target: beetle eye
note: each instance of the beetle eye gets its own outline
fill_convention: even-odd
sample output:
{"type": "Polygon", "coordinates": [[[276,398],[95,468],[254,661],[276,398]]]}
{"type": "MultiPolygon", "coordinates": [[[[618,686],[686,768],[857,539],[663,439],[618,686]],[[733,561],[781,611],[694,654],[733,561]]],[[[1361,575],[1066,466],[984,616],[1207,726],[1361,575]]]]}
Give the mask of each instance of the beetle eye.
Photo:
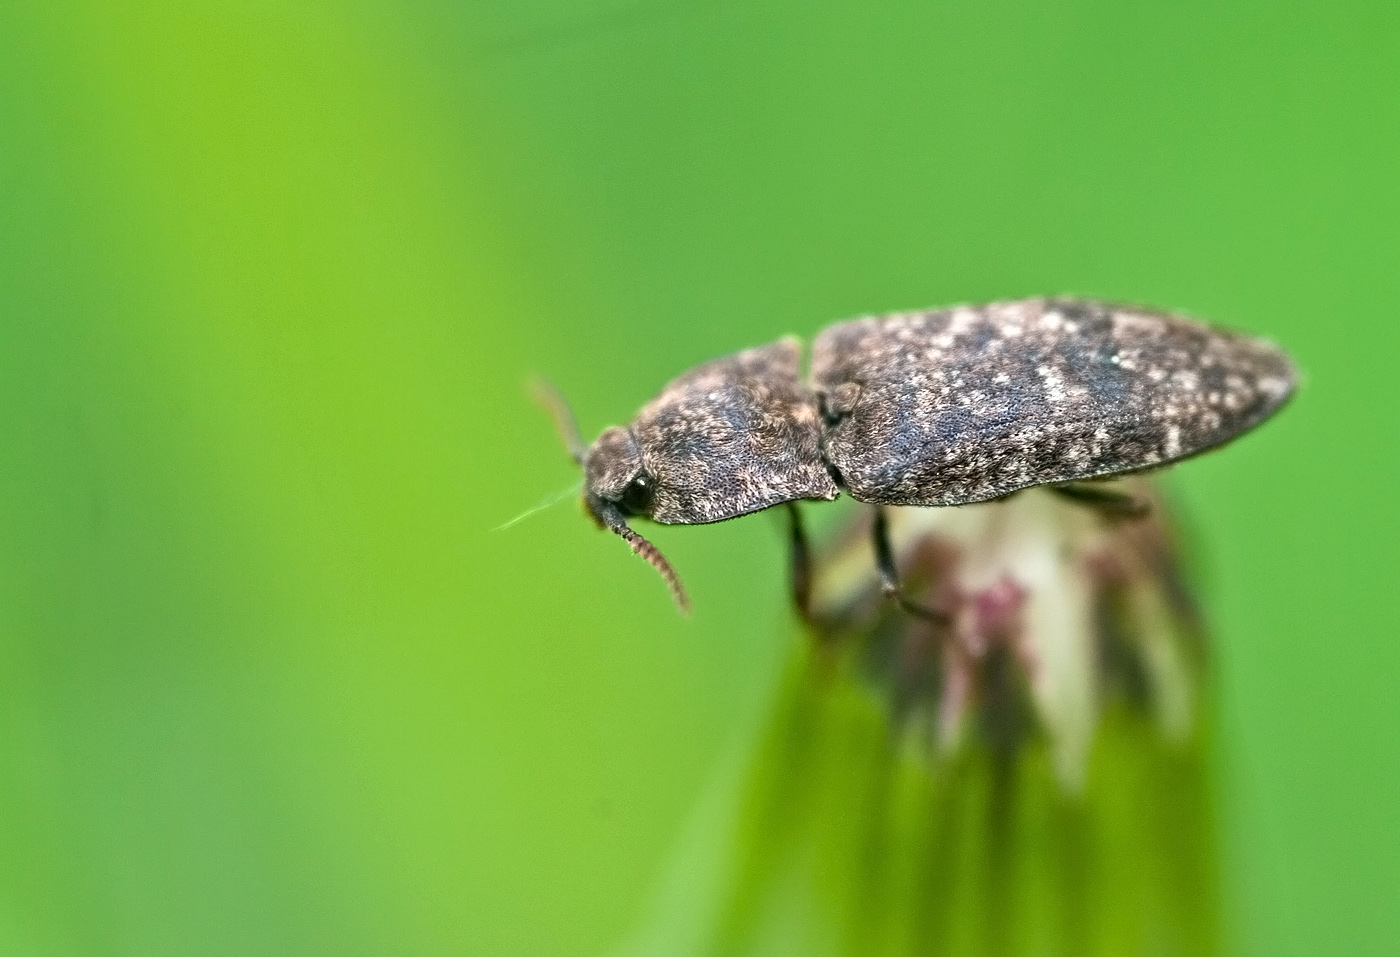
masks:
{"type": "Polygon", "coordinates": [[[630,482],[623,492],[620,504],[627,513],[631,515],[643,514],[649,511],[652,505],[654,496],[654,487],[650,478],[644,474],[640,474],[630,482]]]}

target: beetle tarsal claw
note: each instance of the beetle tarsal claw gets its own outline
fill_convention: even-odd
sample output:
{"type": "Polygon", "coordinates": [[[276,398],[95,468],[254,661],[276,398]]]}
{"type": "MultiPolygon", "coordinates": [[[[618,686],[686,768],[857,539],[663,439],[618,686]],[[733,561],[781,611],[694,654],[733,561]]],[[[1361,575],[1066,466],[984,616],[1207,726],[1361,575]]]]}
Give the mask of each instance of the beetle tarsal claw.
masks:
{"type": "Polygon", "coordinates": [[[679,611],[684,615],[689,615],[691,608],[689,597],[679,576],[662,554],[653,544],[626,525],[614,530],[627,542],[634,552],[654,567],[667,583],[673,599],[679,611]]]}

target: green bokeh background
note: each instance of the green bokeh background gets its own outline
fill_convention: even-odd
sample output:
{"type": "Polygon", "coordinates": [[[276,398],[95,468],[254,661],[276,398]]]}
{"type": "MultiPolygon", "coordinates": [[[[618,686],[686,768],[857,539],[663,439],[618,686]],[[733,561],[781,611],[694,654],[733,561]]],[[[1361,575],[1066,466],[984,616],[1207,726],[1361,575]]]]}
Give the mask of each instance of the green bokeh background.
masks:
{"type": "Polygon", "coordinates": [[[544,371],[572,397],[587,433],[625,418],[667,378],[700,359],[865,311],[1063,291],[1177,307],[1276,338],[1307,373],[1303,393],[1279,420],[1235,447],[1179,469],[1174,482],[1198,529],[1218,654],[1230,940],[1250,955],[1384,954],[1400,939],[1400,649],[1396,573],[1400,326],[1400,9],[1391,3],[1227,4],[688,3],[641,0],[181,4],[8,4],[0,15],[0,954],[600,954],[638,924],[696,800],[726,749],[740,748],[769,701],[789,641],[781,542],[768,518],[654,533],[697,597],[695,618],[678,620],[657,577],[565,504],[504,533],[491,528],[576,476],[521,382],[544,371]]]}

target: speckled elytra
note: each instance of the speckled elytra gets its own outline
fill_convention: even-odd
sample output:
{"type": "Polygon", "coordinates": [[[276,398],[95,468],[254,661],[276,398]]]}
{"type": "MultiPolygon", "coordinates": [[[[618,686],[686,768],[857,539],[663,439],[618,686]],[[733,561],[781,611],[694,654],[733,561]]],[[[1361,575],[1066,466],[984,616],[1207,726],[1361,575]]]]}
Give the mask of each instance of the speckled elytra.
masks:
{"type": "Polygon", "coordinates": [[[566,404],[551,390],[544,394],[574,458],[585,472],[584,505],[597,524],[616,533],[664,576],[681,611],[690,606],[680,579],[658,550],[626,523],[639,516],[667,525],[719,522],[777,505],[787,505],[791,516],[794,599],[807,616],[808,552],[796,501],[835,499],[842,491],[875,507],[874,544],[885,592],[912,613],[936,619],[941,616],[902,597],[881,506],[958,506],[994,500],[1033,486],[1045,486],[1115,516],[1140,513],[1140,503],[1092,481],[1166,465],[1224,444],[1264,421],[1282,406],[1296,388],[1296,372],[1285,352],[1268,342],[1154,309],[1069,298],[1036,298],[864,317],[829,326],[813,341],[810,374],[803,379],[801,343],[793,337],[704,363],[674,380],[625,427],[609,427],[585,450],[566,404]]]}

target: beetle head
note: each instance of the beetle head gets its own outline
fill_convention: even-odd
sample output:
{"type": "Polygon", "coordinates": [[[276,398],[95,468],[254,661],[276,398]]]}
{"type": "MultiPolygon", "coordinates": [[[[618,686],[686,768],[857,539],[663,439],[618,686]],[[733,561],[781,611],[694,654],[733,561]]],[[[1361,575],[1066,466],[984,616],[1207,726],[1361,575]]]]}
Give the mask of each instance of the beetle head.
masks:
{"type": "Polygon", "coordinates": [[[548,384],[541,382],[535,385],[536,396],[552,416],[571,455],[585,472],[583,506],[597,525],[615,533],[662,575],[679,610],[684,614],[690,611],[689,598],[678,575],[657,548],[627,525],[627,518],[635,516],[651,517],[654,497],[654,480],[644,471],[638,444],[629,430],[617,427],[606,429],[590,448],[584,449],[572,412],[563,397],[548,384]]]}
{"type": "Polygon", "coordinates": [[[627,525],[626,518],[635,516],[650,517],[654,504],[655,481],[644,469],[636,440],[628,429],[612,427],[603,432],[585,454],[582,463],[585,474],[584,506],[596,523],[622,537],[636,553],[654,567],[663,577],[679,610],[688,614],[690,606],[688,597],[680,578],[657,548],[627,525]]]}
{"type": "Polygon", "coordinates": [[[626,428],[612,427],[604,431],[585,454],[583,464],[587,494],[611,504],[623,515],[629,517],[638,516],[651,517],[655,502],[655,479],[644,470],[640,449],[632,432],[626,428]]]}

